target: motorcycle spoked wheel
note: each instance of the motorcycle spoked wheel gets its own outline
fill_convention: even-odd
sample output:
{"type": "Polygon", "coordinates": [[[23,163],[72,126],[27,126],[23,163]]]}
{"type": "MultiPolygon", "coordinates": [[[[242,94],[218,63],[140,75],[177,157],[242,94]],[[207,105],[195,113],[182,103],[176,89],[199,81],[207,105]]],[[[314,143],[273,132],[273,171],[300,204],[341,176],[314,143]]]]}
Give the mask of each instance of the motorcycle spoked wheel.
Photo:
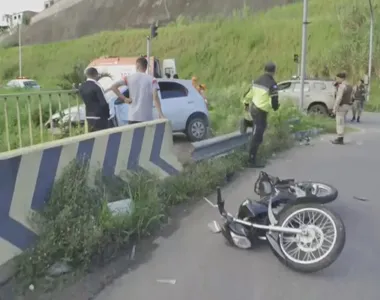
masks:
{"type": "Polygon", "coordinates": [[[310,191],[318,202],[319,204],[323,204],[331,202],[335,200],[338,196],[338,190],[334,187],[328,184],[320,182],[304,181],[300,182],[297,183],[305,187],[311,185],[312,185],[312,190],[310,191]]]}
{"type": "Polygon", "coordinates": [[[310,204],[304,204],[296,205],[280,213],[279,218],[278,226],[297,228],[308,228],[308,235],[304,236],[286,233],[279,233],[277,242],[282,255],[279,255],[271,244],[272,250],[279,260],[287,266],[292,269],[299,272],[310,273],[316,272],[328,267],[336,260],[344,248],[345,242],[345,228],[341,219],[338,215],[321,205],[308,203],[310,204]]]}

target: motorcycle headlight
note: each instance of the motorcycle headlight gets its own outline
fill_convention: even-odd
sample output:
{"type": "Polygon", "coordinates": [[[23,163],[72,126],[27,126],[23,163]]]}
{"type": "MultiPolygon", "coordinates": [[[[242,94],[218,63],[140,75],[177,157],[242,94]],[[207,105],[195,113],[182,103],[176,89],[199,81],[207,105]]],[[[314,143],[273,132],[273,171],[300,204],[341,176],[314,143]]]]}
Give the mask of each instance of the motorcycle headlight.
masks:
{"type": "Polygon", "coordinates": [[[235,245],[240,248],[245,249],[247,249],[251,247],[251,242],[246,237],[237,235],[235,233],[231,232],[231,236],[235,245]]]}

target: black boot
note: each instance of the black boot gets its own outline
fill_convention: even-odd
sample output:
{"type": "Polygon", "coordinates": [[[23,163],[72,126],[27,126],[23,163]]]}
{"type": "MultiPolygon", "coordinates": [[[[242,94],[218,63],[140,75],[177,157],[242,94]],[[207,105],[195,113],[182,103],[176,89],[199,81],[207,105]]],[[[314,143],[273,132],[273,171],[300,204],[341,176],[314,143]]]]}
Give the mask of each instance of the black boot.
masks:
{"type": "Polygon", "coordinates": [[[342,137],[338,137],[330,142],[333,144],[340,145],[344,145],[344,138],[342,137]]]}
{"type": "Polygon", "coordinates": [[[265,164],[263,163],[259,163],[254,159],[255,160],[251,159],[248,162],[247,167],[250,168],[265,168],[265,164]]]}
{"type": "Polygon", "coordinates": [[[258,144],[253,141],[252,141],[250,146],[249,153],[249,158],[248,162],[247,167],[252,168],[264,168],[265,166],[265,164],[258,163],[256,159],[259,146],[259,144],[258,144]]]}
{"type": "Polygon", "coordinates": [[[351,120],[351,122],[353,122],[357,119],[356,118],[354,115],[351,120]]]}
{"type": "Polygon", "coordinates": [[[357,123],[360,123],[360,117],[357,117],[357,123]]]}

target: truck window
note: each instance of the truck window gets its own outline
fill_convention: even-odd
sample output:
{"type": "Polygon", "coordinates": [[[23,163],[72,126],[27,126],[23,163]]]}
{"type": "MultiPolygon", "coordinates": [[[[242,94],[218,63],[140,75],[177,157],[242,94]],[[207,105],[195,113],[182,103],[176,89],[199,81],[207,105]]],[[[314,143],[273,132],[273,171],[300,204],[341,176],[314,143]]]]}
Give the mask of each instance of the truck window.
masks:
{"type": "MultiPolygon", "coordinates": [[[[296,83],[294,87],[294,90],[292,91],[296,92],[300,92],[301,88],[301,83],[296,83]]],[[[304,85],[304,92],[306,92],[310,91],[310,88],[309,83],[305,82],[304,85]]]]}
{"type": "Polygon", "coordinates": [[[324,90],[326,89],[326,85],[324,83],[320,82],[316,82],[315,84],[314,82],[314,89],[319,90],[324,90]]]}
{"type": "Polygon", "coordinates": [[[278,85],[278,91],[280,91],[285,90],[290,88],[291,84],[291,82],[285,82],[278,85]]]}

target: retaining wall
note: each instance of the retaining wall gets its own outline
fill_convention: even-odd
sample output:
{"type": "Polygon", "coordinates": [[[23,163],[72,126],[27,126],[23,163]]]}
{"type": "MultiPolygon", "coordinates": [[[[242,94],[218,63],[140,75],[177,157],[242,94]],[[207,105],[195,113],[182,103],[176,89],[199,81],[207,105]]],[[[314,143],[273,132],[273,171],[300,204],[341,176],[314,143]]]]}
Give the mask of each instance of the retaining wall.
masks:
{"type": "MultiPolygon", "coordinates": [[[[127,30],[132,27],[145,28],[149,28],[150,24],[155,21],[159,21],[161,26],[166,24],[175,20],[180,16],[194,17],[212,15],[223,15],[227,16],[232,14],[234,10],[241,9],[246,6],[256,11],[263,10],[276,6],[290,4],[300,0],[230,0],[208,1],[194,0],[196,1],[182,0],[81,0],[61,0],[50,8],[35,16],[32,20],[32,24],[24,29],[22,34],[23,38],[23,45],[45,43],[75,39],[84,36],[107,30],[127,30]]],[[[16,44],[19,36],[15,34],[3,41],[4,44],[16,44]]],[[[112,53],[106,53],[109,55],[115,55],[112,53]]]]}

